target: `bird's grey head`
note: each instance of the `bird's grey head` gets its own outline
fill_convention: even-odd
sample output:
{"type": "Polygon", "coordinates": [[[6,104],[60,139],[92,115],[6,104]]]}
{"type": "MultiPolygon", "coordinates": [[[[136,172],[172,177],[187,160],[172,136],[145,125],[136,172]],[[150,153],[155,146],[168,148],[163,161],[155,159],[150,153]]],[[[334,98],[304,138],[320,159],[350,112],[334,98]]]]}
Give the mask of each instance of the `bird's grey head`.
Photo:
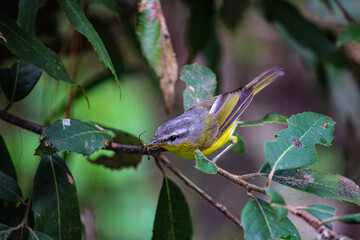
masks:
{"type": "Polygon", "coordinates": [[[158,129],[152,142],[146,145],[146,146],[150,147],[158,145],[178,145],[188,141],[192,143],[199,138],[203,127],[202,124],[202,119],[206,118],[207,111],[204,109],[194,109],[188,111],[181,115],[176,118],[170,120],[161,125],[158,129]]]}

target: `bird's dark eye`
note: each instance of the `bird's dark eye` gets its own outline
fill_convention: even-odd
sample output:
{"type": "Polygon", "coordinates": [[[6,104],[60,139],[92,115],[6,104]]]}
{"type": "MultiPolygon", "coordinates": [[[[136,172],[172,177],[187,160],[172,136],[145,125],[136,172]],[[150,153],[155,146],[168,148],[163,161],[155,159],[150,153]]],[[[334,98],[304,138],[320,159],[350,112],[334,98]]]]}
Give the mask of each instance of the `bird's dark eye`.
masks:
{"type": "Polygon", "coordinates": [[[171,141],[175,141],[176,137],[177,136],[170,136],[169,140],[171,141]]]}

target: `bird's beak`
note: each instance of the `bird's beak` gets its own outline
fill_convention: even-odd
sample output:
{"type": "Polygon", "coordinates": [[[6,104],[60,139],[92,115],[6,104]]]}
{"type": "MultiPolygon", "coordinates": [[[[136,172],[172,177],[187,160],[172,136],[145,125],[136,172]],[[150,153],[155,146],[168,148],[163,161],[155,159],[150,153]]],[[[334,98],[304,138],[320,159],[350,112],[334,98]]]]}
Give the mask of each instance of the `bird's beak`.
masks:
{"type": "Polygon", "coordinates": [[[153,140],[153,141],[145,145],[145,149],[146,148],[154,147],[159,145],[159,141],[156,139],[153,140]]]}

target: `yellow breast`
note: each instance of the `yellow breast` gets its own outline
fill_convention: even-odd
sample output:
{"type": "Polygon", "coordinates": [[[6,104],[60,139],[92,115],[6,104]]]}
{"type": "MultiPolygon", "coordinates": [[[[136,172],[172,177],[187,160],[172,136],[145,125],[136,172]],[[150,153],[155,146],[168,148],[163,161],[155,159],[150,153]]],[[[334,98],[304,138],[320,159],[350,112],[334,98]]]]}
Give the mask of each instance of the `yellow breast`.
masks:
{"type": "MultiPolygon", "coordinates": [[[[236,128],[237,124],[236,120],[232,125],[230,125],[226,131],[224,131],[222,135],[209,147],[204,149],[200,149],[200,150],[204,155],[208,155],[219,149],[221,147],[226,143],[227,143],[230,138],[234,132],[236,128]]],[[[197,148],[192,146],[190,142],[184,142],[181,146],[177,145],[177,146],[170,145],[162,146],[166,149],[176,155],[182,158],[187,159],[195,159],[194,152],[197,148]]]]}

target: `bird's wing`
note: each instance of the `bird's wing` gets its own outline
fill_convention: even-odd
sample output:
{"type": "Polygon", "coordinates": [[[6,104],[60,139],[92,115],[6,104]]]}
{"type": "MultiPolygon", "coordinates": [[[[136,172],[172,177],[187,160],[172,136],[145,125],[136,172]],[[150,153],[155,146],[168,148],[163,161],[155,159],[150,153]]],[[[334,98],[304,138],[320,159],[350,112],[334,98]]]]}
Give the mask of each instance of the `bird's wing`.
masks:
{"type": "Polygon", "coordinates": [[[218,96],[213,104],[210,109],[209,113],[213,113],[219,121],[219,133],[221,134],[229,128],[233,122],[239,118],[239,117],[244,111],[248,106],[252,100],[254,95],[256,94],[276,79],[284,74],[284,72],[278,68],[273,68],[264,72],[244,87],[242,87],[232,92],[225,93],[218,96]]]}
{"type": "Polygon", "coordinates": [[[253,97],[253,89],[240,88],[232,92],[226,93],[219,96],[215,102],[210,110],[210,113],[213,113],[219,121],[219,133],[221,134],[238,118],[247,107],[250,103],[253,97]]]}

